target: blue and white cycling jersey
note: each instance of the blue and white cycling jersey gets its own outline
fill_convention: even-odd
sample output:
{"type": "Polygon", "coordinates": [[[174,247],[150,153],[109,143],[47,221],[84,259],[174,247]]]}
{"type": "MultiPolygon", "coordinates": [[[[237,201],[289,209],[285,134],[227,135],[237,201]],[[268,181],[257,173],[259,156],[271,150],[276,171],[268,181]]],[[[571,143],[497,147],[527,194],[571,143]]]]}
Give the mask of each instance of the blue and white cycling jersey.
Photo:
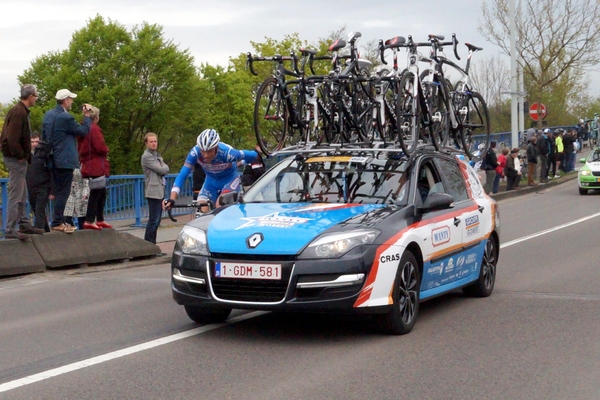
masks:
{"type": "Polygon", "coordinates": [[[257,152],[252,150],[238,150],[225,143],[219,142],[218,149],[215,158],[209,163],[203,160],[200,150],[198,146],[194,146],[190,151],[173,185],[172,191],[179,192],[190,172],[196,167],[202,167],[206,174],[206,179],[203,187],[223,187],[240,176],[237,170],[237,162],[243,160],[248,163],[253,162],[258,156],[257,152]]]}

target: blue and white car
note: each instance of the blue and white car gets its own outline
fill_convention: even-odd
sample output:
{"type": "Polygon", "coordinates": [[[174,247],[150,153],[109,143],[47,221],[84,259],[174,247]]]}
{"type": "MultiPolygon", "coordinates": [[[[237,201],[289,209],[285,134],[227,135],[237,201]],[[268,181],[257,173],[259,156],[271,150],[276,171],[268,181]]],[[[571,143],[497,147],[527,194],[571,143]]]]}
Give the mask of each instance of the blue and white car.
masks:
{"type": "Polygon", "coordinates": [[[409,158],[397,151],[369,149],[338,149],[298,152],[275,165],[252,186],[237,203],[222,207],[187,224],[179,234],[172,259],[172,290],[174,301],[184,306],[189,317],[200,324],[224,321],[233,309],[293,311],[331,313],[370,313],[379,328],[389,334],[404,334],[411,331],[419,313],[419,303],[459,288],[466,294],[480,297],[489,296],[494,287],[499,250],[499,214],[495,201],[485,194],[476,172],[455,155],[422,147],[409,158]]]}

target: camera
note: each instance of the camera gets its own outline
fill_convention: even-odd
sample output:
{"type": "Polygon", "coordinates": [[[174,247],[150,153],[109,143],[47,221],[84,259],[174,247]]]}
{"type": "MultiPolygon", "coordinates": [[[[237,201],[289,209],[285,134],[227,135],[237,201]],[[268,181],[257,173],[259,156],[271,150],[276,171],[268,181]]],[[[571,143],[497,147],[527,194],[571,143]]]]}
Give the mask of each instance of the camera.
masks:
{"type": "Polygon", "coordinates": [[[82,105],[82,109],[85,113],[85,111],[91,111],[91,108],[87,107],[84,105],[83,107],[82,105]]]}

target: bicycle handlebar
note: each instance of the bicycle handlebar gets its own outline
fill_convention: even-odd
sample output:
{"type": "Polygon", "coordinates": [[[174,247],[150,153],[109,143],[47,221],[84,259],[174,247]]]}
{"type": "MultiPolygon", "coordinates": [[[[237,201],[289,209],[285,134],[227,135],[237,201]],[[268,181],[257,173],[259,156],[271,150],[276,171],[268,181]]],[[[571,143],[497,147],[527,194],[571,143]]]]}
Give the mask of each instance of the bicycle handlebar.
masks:
{"type": "Polygon", "coordinates": [[[257,57],[248,52],[246,64],[249,68],[251,73],[256,76],[259,74],[254,70],[253,66],[253,62],[258,61],[274,61],[282,64],[285,61],[291,61],[294,71],[290,71],[286,70],[287,73],[298,77],[300,76],[297,66],[297,56],[293,52],[291,56],[285,56],[277,55],[266,57],[257,57]]]}

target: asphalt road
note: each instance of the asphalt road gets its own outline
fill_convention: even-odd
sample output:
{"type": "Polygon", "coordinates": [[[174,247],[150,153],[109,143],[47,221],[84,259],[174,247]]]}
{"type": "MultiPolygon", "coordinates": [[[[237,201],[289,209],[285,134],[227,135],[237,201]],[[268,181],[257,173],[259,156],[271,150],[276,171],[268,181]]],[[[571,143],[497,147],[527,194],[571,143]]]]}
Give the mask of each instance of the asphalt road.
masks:
{"type": "Polygon", "coordinates": [[[54,272],[0,281],[0,399],[468,399],[600,399],[600,265],[596,250],[600,236],[600,194],[578,195],[575,180],[540,192],[501,201],[501,249],[495,293],[487,299],[465,298],[458,292],[425,303],[412,334],[398,337],[381,335],[372,330],[365,318],[341,318],[234,311],[230,324],[200,326],[189,321],[183,309],[171,300],[168,263],[74,275],[72,271],[54,272]]]}

